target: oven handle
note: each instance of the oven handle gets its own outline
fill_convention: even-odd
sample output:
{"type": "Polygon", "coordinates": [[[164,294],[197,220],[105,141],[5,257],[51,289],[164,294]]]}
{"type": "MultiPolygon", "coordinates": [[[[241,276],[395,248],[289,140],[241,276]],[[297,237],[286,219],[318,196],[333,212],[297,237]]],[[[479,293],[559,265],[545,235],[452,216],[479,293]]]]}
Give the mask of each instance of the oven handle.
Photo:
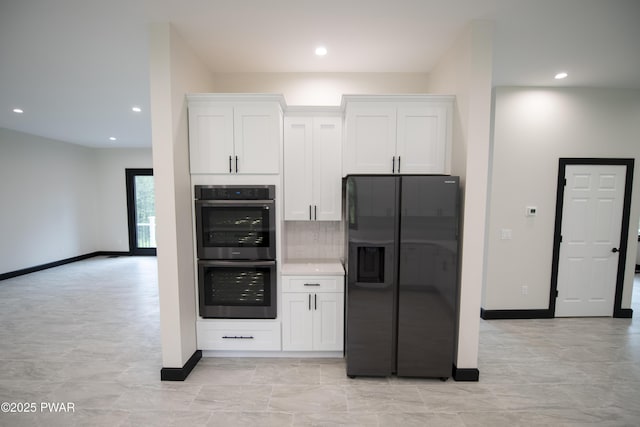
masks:
{"type": "Polygon", "coordinates": [[[229,266],[233,267],[258,266],[275,266],[277,262],[272,260],[250,261],[228,261],[206,260],[199,260],[198,263],[204,266],[217,266],[224,267],[229,266]]]}
{"type": "Polygon", "coordinates": [[[199,205],[209,206],[212,205],[221,205],[244,206],[257,206],[264,205],[273,206],[276,202],[273,200],[196,200],[196,204],[199,205]]]}

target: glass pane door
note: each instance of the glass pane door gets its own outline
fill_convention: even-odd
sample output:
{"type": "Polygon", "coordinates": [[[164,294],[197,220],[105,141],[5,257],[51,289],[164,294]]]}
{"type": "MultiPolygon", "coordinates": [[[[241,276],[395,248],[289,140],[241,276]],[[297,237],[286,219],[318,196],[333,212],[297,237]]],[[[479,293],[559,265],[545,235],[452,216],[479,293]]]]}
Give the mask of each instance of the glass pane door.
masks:
{"type": "Polygon", "coordinates": [[[129,225],[129,233],[130,253],[137,255],[156,255],[156,227],[154,181],[152,169],[126,169],[128,209],[129,225]]]}

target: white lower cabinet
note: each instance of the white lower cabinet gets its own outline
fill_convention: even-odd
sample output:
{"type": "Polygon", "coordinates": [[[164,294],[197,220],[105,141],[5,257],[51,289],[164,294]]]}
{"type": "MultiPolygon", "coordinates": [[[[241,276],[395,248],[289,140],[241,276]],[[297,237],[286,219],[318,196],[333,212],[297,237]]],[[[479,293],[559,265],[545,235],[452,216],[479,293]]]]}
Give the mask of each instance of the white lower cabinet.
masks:
{"type": "Polygon", "coordinates": [[[282,306],[282,350],[287,351],[342,351],[343,347],[344,325],[344,276],[283,276],[282,306]]]}
{"type": "Polygon", "coordinates": [[[234,351],[280,351],[280,322],[276,321],[262,320],[226,320],[202,319],[197,322],[197,331],[198,349],[203,350],[234,351]]]}

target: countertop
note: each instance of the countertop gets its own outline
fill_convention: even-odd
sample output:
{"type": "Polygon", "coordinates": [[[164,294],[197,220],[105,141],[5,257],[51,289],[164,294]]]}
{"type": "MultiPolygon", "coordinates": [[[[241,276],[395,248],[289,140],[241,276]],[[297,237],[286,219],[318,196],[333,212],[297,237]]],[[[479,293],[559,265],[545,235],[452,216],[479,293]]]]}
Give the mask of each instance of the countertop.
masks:
{"type": "Polygon", "coordinates": [[[282,263],[281,272],[282,275],[311,275],[315,276],[320,275],[344,275],[345,273],[344,268],[340,260],[323,260],[301,259],[299,260],[287,260],[282,263]]]}

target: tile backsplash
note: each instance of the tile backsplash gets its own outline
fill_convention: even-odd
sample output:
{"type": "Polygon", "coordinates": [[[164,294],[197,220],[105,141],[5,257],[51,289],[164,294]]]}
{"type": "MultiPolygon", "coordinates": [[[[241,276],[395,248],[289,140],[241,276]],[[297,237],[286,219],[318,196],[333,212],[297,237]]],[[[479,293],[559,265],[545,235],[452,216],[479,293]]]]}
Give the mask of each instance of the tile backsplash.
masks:
{"type": "Polygon", "coordinates": [[[292,260],[299,259],[344,259],[344,228],[342,222],[334,221],[285,221],[283,233],[283,253],[284,259],[292,260]]]}

